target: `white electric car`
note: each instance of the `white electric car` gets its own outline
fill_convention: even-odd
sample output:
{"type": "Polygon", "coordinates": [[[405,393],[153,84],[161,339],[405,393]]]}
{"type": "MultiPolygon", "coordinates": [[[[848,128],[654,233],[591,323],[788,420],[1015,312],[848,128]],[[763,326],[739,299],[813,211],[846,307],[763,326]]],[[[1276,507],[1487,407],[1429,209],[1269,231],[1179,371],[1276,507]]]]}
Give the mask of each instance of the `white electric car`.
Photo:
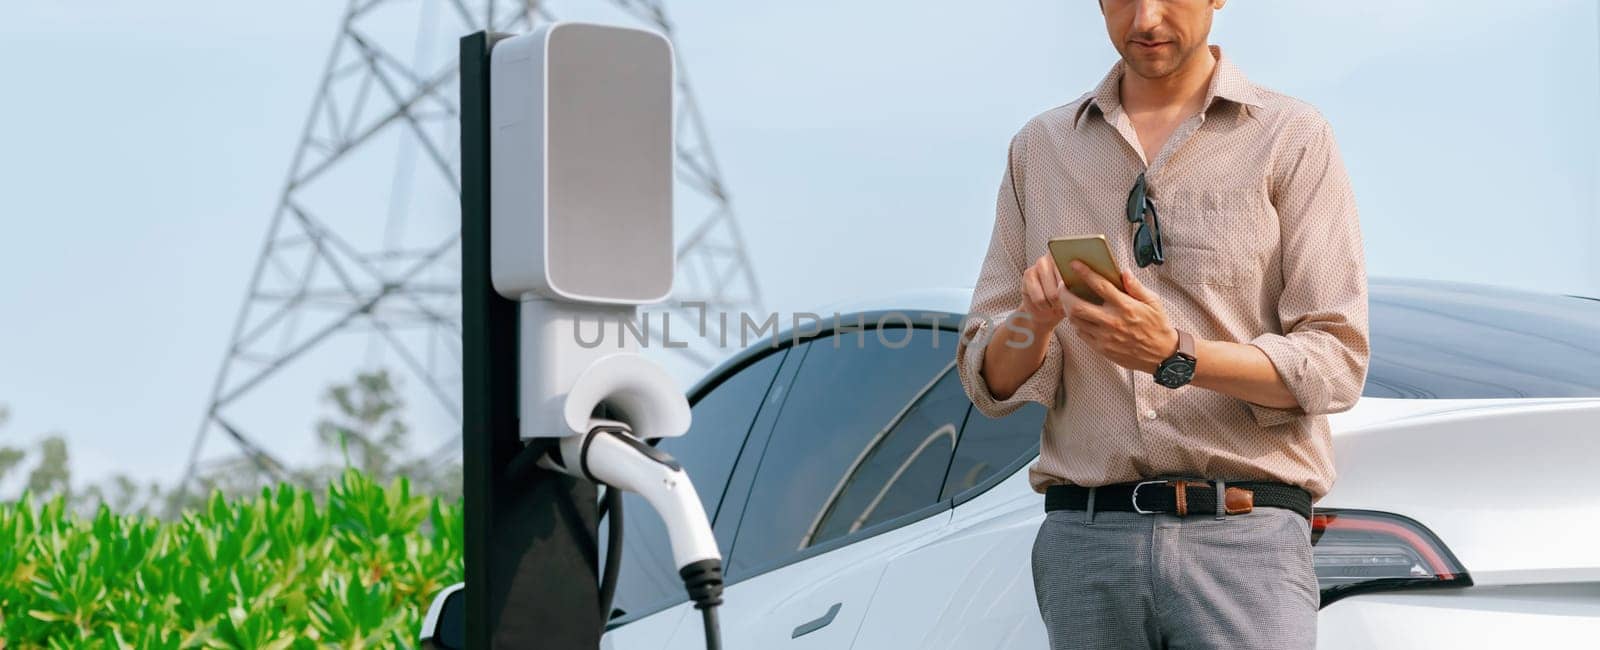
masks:
{"type": "MultiPolygon", "coordinates": [[[[788,332],[764,339],[720,366],[692,390],[693,424],[689,434],[658,444],[686,466],[704,503],[723,553],[727,586],[719,613],[723,647],[755,649],[1046,649],[1031,578],[1031,545],[1044,516],[1043,497],[1028,486],[1025,468],[1036,459],[1044,407],[1035,403],[999,420],[974,410],[953,367],[957,330],[971,291],[948,290],[901,296],[840,314],[846,333],[831,331],[833,307],[821,311],[824,331],[796,342],[788,332]]],[[[1331,416],[1339,474],[1331,493],[1317,503],[1313,529],[1317,572],[1322,585],[1319,648],[1406,648],[1596,647],[1600,642],[1600,300],[1466,284],[1373,278],[1370,285],[1372,357],[1363,397],[1353,409],[1331,416]]],[[[687,600],[659,520],[642,500],[627,494],[620,581],[603,647],[618,650],[704,648],[702,619],[687,600]]]]}

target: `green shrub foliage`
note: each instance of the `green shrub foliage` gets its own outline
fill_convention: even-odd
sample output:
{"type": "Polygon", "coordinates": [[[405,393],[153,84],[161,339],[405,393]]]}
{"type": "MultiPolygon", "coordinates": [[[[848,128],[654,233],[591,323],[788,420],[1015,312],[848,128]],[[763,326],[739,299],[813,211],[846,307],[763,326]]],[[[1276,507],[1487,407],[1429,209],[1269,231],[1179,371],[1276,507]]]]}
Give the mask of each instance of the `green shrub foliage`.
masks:
{"type": "Polygon", "coordinates": [[[357,470],[346,470],[321,496],[286,484],[262,490],[259,496],[231,501],[214,492],[202,507],[172,522],[141,515],[118,515],[103,504],[90,519],[75,514],[62,495],[37,504],[26,491],[17,502],[0,504],[0,648],[243,648],[412,647],[431,596],[463,576],[462,507],[413,493],[406,477],[397,478],[385,488],[357,470]]]}

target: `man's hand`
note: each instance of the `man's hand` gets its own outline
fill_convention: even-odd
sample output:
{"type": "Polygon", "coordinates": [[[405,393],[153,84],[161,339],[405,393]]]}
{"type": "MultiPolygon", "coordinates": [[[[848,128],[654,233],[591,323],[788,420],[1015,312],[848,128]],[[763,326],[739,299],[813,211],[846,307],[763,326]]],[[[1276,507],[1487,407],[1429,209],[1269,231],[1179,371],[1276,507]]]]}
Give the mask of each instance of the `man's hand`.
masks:
{"type": "Polygon", "coordinates": [[[1048,356],[1054,329],[1066,316],[1061,294],[1067,293],[1059,272],[1048,256],[1041,256],[1033,265],[1025,269],[1021,277],[1022,301],[1011,319],[995,333],[984,354],[980,375],[988,385],[990,393],[998,400],[1007,400],[1038,371],[1048,356]]]}
{"type": "Polygon", "coordinates": [[[1038,258],[1022,275],[1022,301],[1018,309],[1018,317],[1023,320],[1020,325],[1032,329],[1037,335],[1046,335],[1068,315],[1061,296],[1067,293],[1059,271],[1048,254],[1038,258]]]}
{"type": "Polygon", "coordinates": [[[1074,260],[1071,267],[1088,285],[1090,289],[1104,299],[1104,305],[1096,305],[1067,291],[1060,292],[1069,320],[1078,336],[1101,355],[1124,368],[1154,374],[1161,361],[1172,355],[1177,347],[1177,332],[1170,324],[1158,297],[1141,284],[1134,275],[1125,270],[1120,274],[1127,294],[1079,261],[1074,260]]]}

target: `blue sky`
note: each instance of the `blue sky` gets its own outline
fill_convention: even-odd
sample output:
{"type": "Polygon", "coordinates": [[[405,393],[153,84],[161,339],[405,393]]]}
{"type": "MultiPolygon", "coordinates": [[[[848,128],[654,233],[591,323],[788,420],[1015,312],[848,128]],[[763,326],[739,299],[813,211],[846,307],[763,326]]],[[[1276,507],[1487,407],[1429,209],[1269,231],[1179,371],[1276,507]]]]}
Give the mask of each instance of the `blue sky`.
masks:
{"type": "MultiPolygon", "coordinates": [[[[198,424],[341,14],[343,2],[216,3],[187,0],[139,4],[86,0],[72,3],[9,3],[0,10],[0,74],[10,91],[0,108],[0,399],[13,413],[0,441],[24,444],[52,431],[68,434],[79,479],[119,472],[166,480],[177,474],[198,424]]],[[[854,2],[762,3],[701,0],[668,4],[768,305],[781,315],[840,300],[913,288],[971,285],[986,247],[1007,140],[1030,116],[1075,98],[1098,80],[1115,57],[1093,2],[854,2]]],[[[1472,281],[1564,293],[1600,294],[1600,232],[1595,225],[1600,76],[1596,5],[1591,1],[1416,0],[1382,3],[1234,1],[1220,15],[1212,37],[1256,81],[1316,104],[1333,124],[1358,195],[1370,274],[1472,281]]],[[[289,450],[309,439],[317,387],[341,376],[342,359],[310,363],[294,388],[271,394],[255,413],[289,450]]],[[[617,19],[580,2],[551,3],[564,18],[617,19]]],[[[443,418],[418,413],[425,440],[445,427],[443,418]]],[[[437,208],[423,196],[416,210],[437,208]]]]}

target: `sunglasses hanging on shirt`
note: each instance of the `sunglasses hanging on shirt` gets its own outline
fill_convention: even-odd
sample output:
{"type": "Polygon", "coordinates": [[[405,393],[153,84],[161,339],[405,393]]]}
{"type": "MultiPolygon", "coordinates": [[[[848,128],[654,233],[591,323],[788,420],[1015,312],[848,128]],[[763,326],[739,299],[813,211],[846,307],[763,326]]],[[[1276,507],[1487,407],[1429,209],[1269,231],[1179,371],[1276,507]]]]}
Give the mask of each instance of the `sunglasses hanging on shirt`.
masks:
{"type": "Polygon", "coordinates": [[[1153,201],[1148,195],[1145,174],[1141,171],[1129,193],[1126,209],[1126,217],[1129,222],[1138,224],[1134,237],[1134,250],[1137,265],[1142,268],[1152,263],[1162,264],[1164,260],[1161,243],[1159,221],[1153,201]]]}

